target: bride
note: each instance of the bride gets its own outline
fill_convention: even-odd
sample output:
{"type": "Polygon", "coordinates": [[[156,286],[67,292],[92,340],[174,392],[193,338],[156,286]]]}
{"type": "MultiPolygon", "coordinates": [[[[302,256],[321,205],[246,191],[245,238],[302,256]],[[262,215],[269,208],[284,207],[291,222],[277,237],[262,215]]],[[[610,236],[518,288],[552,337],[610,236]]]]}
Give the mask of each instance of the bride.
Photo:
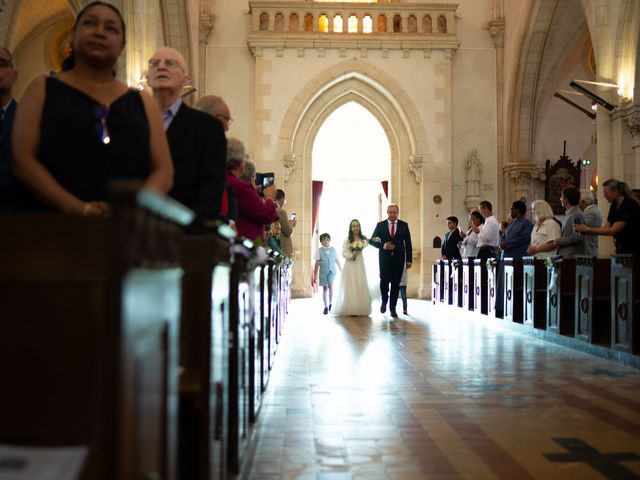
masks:
{"type": "Polygon", "coordinates": [[[371,312],[371,306],[372,300],[368,284],[362,251],[368,244],[368,240],[361,233],[360,221],[355,219],[350,222],[349,234],[343,245],[342,252],[345,261],[337,291],[335,304],[333,310],[333,315],[352,316],[369,316],[371,312]]]}

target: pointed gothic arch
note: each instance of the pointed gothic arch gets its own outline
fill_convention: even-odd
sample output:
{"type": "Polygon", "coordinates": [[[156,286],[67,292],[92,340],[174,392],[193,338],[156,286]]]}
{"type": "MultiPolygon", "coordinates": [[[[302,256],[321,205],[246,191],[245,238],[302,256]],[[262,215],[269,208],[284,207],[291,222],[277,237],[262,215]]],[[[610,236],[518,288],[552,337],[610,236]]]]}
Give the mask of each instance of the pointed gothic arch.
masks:
{"type": "MultiPolygon", "coordinates": [[[[282,159],[288,198],[300,198],[300,205],[289,201],[289,207],[294,211],[311,212],[311,174],[312,150],[318,132],[323,123],[336,109],[349,102],[356,102],[371,113],[380,122],[389,143],[391,156],[390,201],[398,204],[401,197],[409,195],[419,198],[420,187],[417,181],[406,181],[411,172],[420,179],[422,155],[429,151],[427,134],[418,111],[406,91],[390,76],[369,63],[356,59],[350,59],[331,67],[308,82],[291,103],[280,128],[276,158],[282,159]]],[[[420,208],[411,208],[403,212],[403,217],[413,225],[416,231],[421,231],[422,218],[420,208]]],[[[296,268],[301,268],[297,278],[308,278],[309,271],[310,249],[302,248],[303,259],[296,268]]],[[[306,244],[311,239],[312,229],[310,218],[304,218],[297,228],[306,244]]],[[[296,295],[308,295],[306,284],[294,287],[296,295]]]]}

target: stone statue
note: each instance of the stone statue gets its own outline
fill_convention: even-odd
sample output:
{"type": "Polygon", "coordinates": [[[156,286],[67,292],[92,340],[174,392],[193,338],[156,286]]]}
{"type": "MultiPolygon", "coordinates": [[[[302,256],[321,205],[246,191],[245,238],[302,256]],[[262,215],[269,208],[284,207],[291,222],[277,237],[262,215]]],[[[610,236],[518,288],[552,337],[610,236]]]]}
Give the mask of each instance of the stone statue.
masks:
{"type": "Polygon", "coordinates": [[[467,175],[466,182],[466,192],[465,205],[468,210],[477,206],[480,200],[481,190],[481,181],[482,165],[479,159],[477,149],[473,148],[469,153],[467,157],[466,164],[467,175]]]}

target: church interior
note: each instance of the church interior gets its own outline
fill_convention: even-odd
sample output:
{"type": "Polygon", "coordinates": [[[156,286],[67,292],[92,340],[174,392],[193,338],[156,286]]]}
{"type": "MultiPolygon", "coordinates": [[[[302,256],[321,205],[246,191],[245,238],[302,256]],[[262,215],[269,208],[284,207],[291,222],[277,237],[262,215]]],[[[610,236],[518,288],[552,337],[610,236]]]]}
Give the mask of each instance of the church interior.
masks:
{"type": "MultiPolygon", "coordinates": [[[[150,58],[165,46],[180,53],[186,78],[180,100],[193,108],[203,96],[218,96],[227,104],[226,140],[238,139],[258,172],[271,172],[276,187],[285,191],[293,251],[281,256],[239,236],[220,221],[194,234],[186,234],[194,212],[169,196],[125,182],[110,188],[107,217],[0,212],[0,480],[45,479],[401,479],[640,479],[640,255],[619,249],[612,234],[599,234],[596,255],[507,258],[485,262],[442,258],[448,219],[454,217],[464,235],[471,213],[485,200],[498,222],[511,220],[515,201],[526,205],[525,217],[533,222],[532,203],[545,200],[563,227],[566,187],[589,194],[606,223],[612,201],[604,185],[610,178],[640,190],[640,1],[636,0],[285,0],[110,0],[126,26],[126,44],[112,71],[130,90],[152,93],[150,58]],[[404,284],[408,300],[399,316],[374,297],[369,316],[328,315],[314,270],[325,231],[338,251],[352,219],[359,218],[366,237],[387,216],[387,205],[397,205],[400,219],[410,225],[413,249],[404,284]]],[[[69,53],[77,17],[90,0],[0,0],[0,47],[8,53],[17,76],[7,97],[27,106],[33,80],[60,72],[69,53]]],[[[0,148],[0,175],[11,168],[9,156],[0,148]]],[[[367,268],[376,271],[378,263],[367,246],[367,268]]],[[[639,234],[640,217],[622,223],[639,234]]],[[[0,115],[0,141],[11,135],[0,115]]]]}

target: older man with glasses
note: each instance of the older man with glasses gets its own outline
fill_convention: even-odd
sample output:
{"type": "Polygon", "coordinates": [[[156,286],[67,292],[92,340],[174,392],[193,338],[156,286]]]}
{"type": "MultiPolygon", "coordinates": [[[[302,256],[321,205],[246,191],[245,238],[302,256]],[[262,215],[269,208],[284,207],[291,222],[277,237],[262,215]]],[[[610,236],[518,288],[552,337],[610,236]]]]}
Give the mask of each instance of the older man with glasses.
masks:
{"type": "Polygon", "coordinates": [[[12,95],[12,88],[19,75],[13,64],[13,58],[9,50],[0,46],[0,211],[9,211],[14,209],[13,200],[13,191],[16,187],[16,180],[13,174],[10,161],[11,155],[11,134],[17,103],[12,95]]]}
{"type": "Polygon", "coordinates": [[[221,203],[226,181],[226,138],[223,123],[210,115],[187,106],[182,100],[182,92],[189,79],[185,61],[182,55],[173,48],[164,47],[159,49],[153,54],[148,63],[147,81],[163,113],[163,120],[175,169],[173,189],[168,193],[174,198],[197,212],[199,222],[220,218],[221,203]]]}

